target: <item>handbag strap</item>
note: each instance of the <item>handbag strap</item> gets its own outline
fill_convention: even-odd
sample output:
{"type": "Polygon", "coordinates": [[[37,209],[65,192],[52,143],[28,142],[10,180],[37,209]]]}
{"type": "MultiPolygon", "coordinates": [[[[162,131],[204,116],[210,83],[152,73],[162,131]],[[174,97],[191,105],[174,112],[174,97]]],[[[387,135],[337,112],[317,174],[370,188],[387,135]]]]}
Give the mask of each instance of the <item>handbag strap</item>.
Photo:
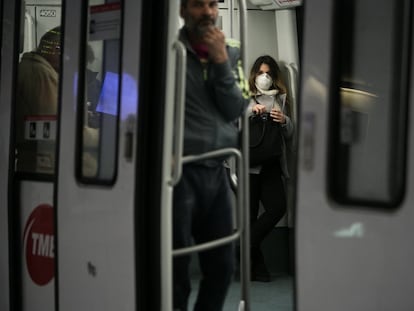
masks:
{"type": "Polygon", "coordinates": [[[256,119],[259,118],[261,119],[257,122],[260,122],[262,131],[261,132],[260,138],[258,140],[255,144],[250,144],[249,142],[249,147],[252,148],[254,148],[260,145],[262,142],[264,138],[267,126],[268,120],[264,120],[258,115],[254,115],[250,117],[250,123],[252,118],[256,119]]]}
{"type": "MultiPolygon", "coordinates": [[[[260,118],[260,123],[262,126],[262,131],[260,137],[256,143],[254,144],[249,144],[250,149],[251,148],[254,148],[258,146],[262,143],[263,140],[265,135],[266,127],[267,120],[265,120],[261,119],[260,115],[254,114],[250,117],[250,119],[255,118],[260,118]]],[[[254,95],[253,98],[256,104],[261,104],[257,101],[256,96],[256,95],[254,95]]]]}

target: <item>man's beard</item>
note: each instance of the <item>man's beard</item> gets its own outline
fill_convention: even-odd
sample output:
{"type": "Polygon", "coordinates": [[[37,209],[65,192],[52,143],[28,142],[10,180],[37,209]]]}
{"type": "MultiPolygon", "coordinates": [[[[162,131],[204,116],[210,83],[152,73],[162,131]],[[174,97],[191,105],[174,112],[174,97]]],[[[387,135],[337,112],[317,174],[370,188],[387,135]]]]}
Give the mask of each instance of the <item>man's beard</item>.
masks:
{"type": "Polygon", "coordinates": [[[204,37],[205,33],[211,28],[214,27],[215,23],[215,19],[209,18],[203,18],[203,19],[197,22],[196,22],[193,20],[191,20],[192,27],[191,27],[195,35],[200,38],[204,37]]]}

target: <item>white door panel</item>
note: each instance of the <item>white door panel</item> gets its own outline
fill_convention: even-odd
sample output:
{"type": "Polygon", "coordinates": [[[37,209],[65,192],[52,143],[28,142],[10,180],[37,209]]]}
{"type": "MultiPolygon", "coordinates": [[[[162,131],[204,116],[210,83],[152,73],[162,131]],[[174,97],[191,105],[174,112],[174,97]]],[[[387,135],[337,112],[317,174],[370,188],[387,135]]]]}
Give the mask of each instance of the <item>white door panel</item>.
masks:
{"type": "MultiPolygon", "coordinates": [[[[413,194],[407,190],[412,188],[414,173],[412,162],[414,147],[414,131],[408,126],[408,133],[397,127],[407,121],[400,113],[412,105],[404,95],[407,89],[396,87],[401,96],[392,96],[393,81],[397,81],[402,85],[409,82],[409,90],[413,89],[413,82],[409,81],[404,68],[406,42],[413,39],[406,36],[406,2],[388,8],[389,2],[381,1],[364,8],[360,2],[355,7],[354,19],[350,18],[342,24],[338,22],[344,11],[337,9],[340,5],[330,1],[317,0],[306,2],[304,43],[302,66],[299,162],[298,193],[296,225],[297,295],[297,310],[411,310],[414,306],[414,300],[410,291],[414,284],[414,275],[410,266],[414,256],[414,247],[409,241],[414,221],[413,194]],[[367,102],[362,96],[374,96],[376,107],[368,111],[370,131],[379,123],[386,128],[392,124],[392,128],[382,136],[383,129],[377,129],[376,133],[361,136],[361,119],[355,108],[360,102],[367,108],[367,102]],[[346,70],[339,55],[354,59],[353,75],[338,73],[340,69],[346,70]],[[388,39],[396,43],[397,49],[371,51],[372,46],[384,44],[388,39]],[[340,42],[351,38],[342,35],[355,26],[352,36],[354,47],[349,42],[344,49],[340,42]],[[390,35],[387,23],[394,21],[397,26],[390,35]],[[377,11],[388,17],[377,24],[377,11]],[[377,161],[382,156],[377,152],[388,152],[389,159],[377,161]],[[380,66],[369,66],[384,56],[385,60],[380,66]],[[343,92],[351,92],[358,95],[350,100],[343,92]],[[378,115],[378,110],[391,108],[386,114],[378,115]],[[368,34],[361,32],[361,22],[368,34]],[[367,163],[354,162],[364,158],[367,163]],[[380,189],[389,189],[389,195],[380,189]],[[339,114],[342,118],[335,119],[339,114]]],[[[414,117],[412,108],[408,120],[414,117]]]]}
{"type": "MultiPolygon", "coordinates": [[[[94,36],[92,46],[100,64],[93,64],[93,71],[102,70],[97,76],[101,78],[102,88],[96,111],[100,113],[102,118],[94,130],[87,127],[76,130],[77,118],[88,115],[79,99],[84,95],[77,82],[82,80],[82,58],[77,56],[84,54],[81,24],[71,22],[86,7],[82,0],[70,2],[70,9],[66,10],[62,96],[62,106],[60,124],[59,169],[57,199],[58,243],[58,280],[59,284],[58,301],[61,310],[171,310],[171,258],[163,255],[169,254],[168,241],[171,237],[166,218],[171,210],[171,187],[169,183],[171,172],[171,159],[175,90],[175,70],[176,52],[174,48],[178,23],[178,6],[161,2],[154,3],[128,0],[121,3],[108,3],[92,10],[95,32],[103,18],[118,16],[123,18],[113,30],[122,29],[118,46],[116,38],[106,38],[104,32],[94,36]],[[96,157],[97,169],[86,174],[83,166],[88,152],[96,157]],[[98,145],[87,145],[86,132],[100,136],[98,145]],[[168,18],[160,20],[156,19],[168,9],[168,18]],[[141,33],[141,23],[145,23],[146,31],[141,33]],[[114,14],[119,6],[122,14],[114,14]],[[117,108],[118,86],[120,103],[117,108]]],[[[92,1],[93,5],[101,5],[96,1],[92,1]]]]}
{"type": "Polygon", "coordinates": [[[54,241],[55,237],[54,230],[53,186],[53,182],[23,181],[20,184],[21,235],[22,261],[22,306],[23,310],[38,310],[51,311],[55,310],[55,297],[54,293],[55,287],[55,258],[54,241]]]}
{"type": "MultiPolygon", "coordinates": [[[[115,74],[116,83],[123,82],[120,95],[119,130],[115,136],[115,132],[108,134],[114,139],[117,157],[110,156],[109,161],[113,167],[95,175],[96,181],[90,180],[84,183],[76,172],[76,157],[74,151],[78,147],[75,126],[78,103],[77,82],[79,63],[79,50],[82,45],[80,35],[80,23],[69,22],[65,25],[66,33],[64,47],[64,71],[62,93],[62,106],[60,124],[61,137],[57,199],[58,203],[58,252],[59,302],[61,310],[132,310],[135,306],[135,240],[134,215],[135,161],[124,156],[126,134],[136,138],[136,126],[138,74],[137,68],[139,53],[136,35],[131,41],[127,37],[114,43],[128,42],[129,46],[123,50],[122,76],[117,74],[119,57],[116,51],[120,47],[115,45],[107,51],[106,57],[111,53],[114,57],[104,60],[107,69],[115,74]],[[103,178],[105,184],[100,184],[99,178],[103,178]]],[[[82,5],[82,1],[70,1],[71,9],[66,11],[67,22],[78,18],[82,5]]],[[[133,12],[138,13],[140,4],[125,1],[125,5],[133,12]]],[[[98,155],[98,164],[106,163],[108,159],[98,155]]],[[[98,132],[104,137],[106,129],[99,127],[98,132]]],[[[135,17],[137,31],[141,25],[135,17]]],[[[130,23],[131,16],[127,13],[126,17],[130,23]]],[[[112,123],[117,116],[110,116],[112,123]]],[[[104,74],[101,81],[104,88],[104,74]]],[[[106,45],[115,44],[108,41],[106,45]]],[[[118,19],[119,27],[122,20],[118,19]]]]}

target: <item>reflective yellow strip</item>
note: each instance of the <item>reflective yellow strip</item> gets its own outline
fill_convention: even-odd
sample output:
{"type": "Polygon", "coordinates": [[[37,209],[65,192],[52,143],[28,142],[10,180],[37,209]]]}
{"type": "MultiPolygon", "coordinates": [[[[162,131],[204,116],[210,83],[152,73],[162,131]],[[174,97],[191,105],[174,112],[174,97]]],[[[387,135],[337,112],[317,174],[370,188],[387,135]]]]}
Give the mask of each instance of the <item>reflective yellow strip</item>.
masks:
{"type": "Polygon", "coordinates": [[[239,60],[237,65],[238,69],[238,80],[239,78],[238,85],[242,92],[242,96],[246,99],[249,99],[250,97],[248,83],[244,76],[244,73],[241,60],[239,60]]]}
{"type": "Polygon", "coordinates": [[[241,48],[240,47],[240,41],[237,40],[232,38],[226,38],[226,44],[231,47],[241,48]]]}

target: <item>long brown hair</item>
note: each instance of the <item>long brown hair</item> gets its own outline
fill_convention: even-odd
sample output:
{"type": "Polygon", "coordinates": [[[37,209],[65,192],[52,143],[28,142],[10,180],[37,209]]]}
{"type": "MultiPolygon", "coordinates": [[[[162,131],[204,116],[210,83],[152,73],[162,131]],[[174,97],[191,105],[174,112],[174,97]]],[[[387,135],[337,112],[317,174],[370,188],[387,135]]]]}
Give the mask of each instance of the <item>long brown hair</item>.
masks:
{"type": "Polygon", "coordinates": [[[283,81],[280,69],[277,63],[274,58],[268,55],[264,55],[257,58],[252,67],[250,72],[249,81],[249,89],[252,94],[256,94],[258,90],[256,89],[255,81],[256,77],[260,70],[260,65],[265,64],[269,66],[269,73],[268,73],[273,80],[273,84],[271,89],[278,89],[280,94],[287,94],[287,89],[283,81]]]}

